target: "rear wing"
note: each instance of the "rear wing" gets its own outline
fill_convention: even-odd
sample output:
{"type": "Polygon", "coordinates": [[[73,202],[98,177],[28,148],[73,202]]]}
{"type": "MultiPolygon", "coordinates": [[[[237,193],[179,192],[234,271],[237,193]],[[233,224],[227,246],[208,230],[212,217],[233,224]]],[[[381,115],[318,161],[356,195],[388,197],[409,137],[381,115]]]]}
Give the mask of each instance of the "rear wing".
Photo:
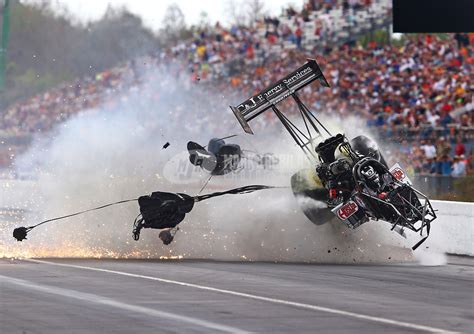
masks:
{"type": "Polygon", "coordinates": [[[317,79],[322,86],[329,87],[329,84],[325,78],[317,62],[313,59],[307,59],[306,63],[295,71],[263,90],[258,94],[253,96],[237,106],[236,107],[230,106],[231,109],[246,133],[253,134],[248,122],[270,108],[293,94],[297,91],[317,79]]]}

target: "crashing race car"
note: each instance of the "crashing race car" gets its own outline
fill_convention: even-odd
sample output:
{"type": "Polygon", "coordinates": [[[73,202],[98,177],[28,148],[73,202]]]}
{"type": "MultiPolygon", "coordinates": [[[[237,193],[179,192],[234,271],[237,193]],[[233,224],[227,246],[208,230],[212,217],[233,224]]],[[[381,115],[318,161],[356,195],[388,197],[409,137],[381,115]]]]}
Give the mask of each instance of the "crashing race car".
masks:
{"type": "MultiPolygon", "coordinates": [[[[302,67],[236,107],[230,106],[239,122],[247,133],[253,134],[248,122],[266,111],[271,109],[294,140],[313,164],[313,168],[297,172],[291,179],[291,185],[294,193],[297,197],[306,201],[302,207],[304,213],[314,224],[321,225],[337,217],[349,228],[354,229],[371,220],[382,220],[392,224],[392,229],[403,235],[405,228],[420,233],[423,237],[412,249],[419,247],[428,237],[432,221],[436,220],[436,215],[427,197],[413,188],[407,176],[398,164],[389,169],[375,142],[364,136],[359,136],[349,141],[343,134],[332,135],[329,131],[304,104],[296,92],[315,80],[319,80],[323,86],[329,86],[315,60],[309,60],[302,67]],[[280,110],[276,105],[290,96],[296,102],[304,127],[299,127],[280,110]]],[[[138,198],[118,201],[64,216],[48,219],[32,226],[14,228],[13,237],[19,241],[25,240],[29,232],[35,228],[44,224],[120,204],[137,201],[140,207],[140,213],[135,220],[133,230],[133,238],[139,241],[141,229],[161,229],[159,237],[166,246],[172,242],[179,225],[193,208],[194,204],[214,197],[232,194],[242,194],[279,187],[260,185],[250,185],[242,187],[201,195],[191,196],[181,193],[156,192],[138,198]]],[[[190,141],[188,148],[191,163],[198,165],[207,170],[213,175],[222,175],[236,170],[242,156],[242,151],[238,145],[225,143],[223,139],[211,139],[207,150],[198,144],[190,141]]]]}
{"type": "Polygon", "coordinates": [[[248,122],[270,109],[274,113],[291,136],[313,164],[313,169],[299,171],[291,177],[292,189],[308,219],[317,225],[325,224],[336,216],[349,228],[354,229],[371,220],[382,220],[391,224],[393,230],[404,236],[405,228],[421,234],[422,238],[411,248],[416,249],[429,237],[431,222],[437,218],[435,212],[428,198],[413,187],[405,173],[398,164],[389,168],[376,143],[368,137],[359,136],[349,141],[343,134],[332,135],[329,131],[304,104],[297,94],[298,91],[317,79],[324,87],[330,87],[315,59],[309,59],[304,65],[277,82],[235,107],[229,106],[246,133],[253,134],[248,122]],[[303,126],[298,126],[276,106],[282,101],[290,97],[296,102],[303,126]]]}

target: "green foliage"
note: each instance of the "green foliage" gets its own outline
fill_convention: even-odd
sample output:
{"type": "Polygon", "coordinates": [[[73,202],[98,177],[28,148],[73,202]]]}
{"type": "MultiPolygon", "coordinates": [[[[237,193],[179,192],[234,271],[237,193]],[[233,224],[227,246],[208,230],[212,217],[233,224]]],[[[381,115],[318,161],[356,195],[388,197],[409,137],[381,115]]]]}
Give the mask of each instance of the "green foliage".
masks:
{"type": "Polygon", "coordinates": [[[15,86],[27,88],[30,87],[34,91],[41,91],[57,85],[63,81],[69,79],[68,77],[56,76],[50,73],[48,73],[41,75],[31,68],[22,74],[15,77],[15,86]]]}
{"type": "Polygon", "coordinates": [[[137,56],[156,51],[160,43],[158,38],[150,31],[144,27],[140,18],[122,9],[117,10],[109,9],[101,20],[87,25],[71,24],[73,20],[67,17],[67,13],[61,16],[55,15],[46,2],[39,2],[35,5],[25,4],[15,0],[11,4],[10,27],[10,43],[7,55],[7,81],[6,90],[0,94],[0,110],[16,100],[45,90],[63,81],[94,74],[100,71],[114,66],[137,56]]]}

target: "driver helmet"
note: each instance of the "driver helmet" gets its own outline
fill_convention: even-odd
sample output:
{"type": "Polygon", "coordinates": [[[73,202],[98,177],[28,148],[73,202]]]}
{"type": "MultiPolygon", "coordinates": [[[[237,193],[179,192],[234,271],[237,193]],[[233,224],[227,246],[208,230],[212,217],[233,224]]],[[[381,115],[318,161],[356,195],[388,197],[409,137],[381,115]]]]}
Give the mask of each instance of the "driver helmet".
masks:
{"type": "Polygon", "coordinates": [[[369,186],[374,186],[378,187],[380,184],[380,178],[378,174],[373,167],[369,165],[369,166],[364,167],[361,171],[362,176],[363,175],[367,182],[369,186]]]}

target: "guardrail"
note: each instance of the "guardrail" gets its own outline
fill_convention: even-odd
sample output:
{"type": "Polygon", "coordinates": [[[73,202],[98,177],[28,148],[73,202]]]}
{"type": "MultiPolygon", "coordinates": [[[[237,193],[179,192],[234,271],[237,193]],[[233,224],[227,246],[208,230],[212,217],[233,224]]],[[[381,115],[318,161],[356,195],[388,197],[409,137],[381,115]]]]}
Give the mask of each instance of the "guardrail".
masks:
{"type": "Polygon", "coordinates": [[[430,139],[435,140],[442,136],[451,139],[462,137],[465,141],[474,140],[474,127],[461,126],[460,124],[450,124],[445,127],[440,127],[442,126],[435,127],[427,125],[423,125],[415,128],[404,125],[400,125],[392,127],[382,128],[375,127],[375,129],[379,134],[381,138],[386,139],[398,140],[405,139],[409,140],[420,139],[430,139]]]}

